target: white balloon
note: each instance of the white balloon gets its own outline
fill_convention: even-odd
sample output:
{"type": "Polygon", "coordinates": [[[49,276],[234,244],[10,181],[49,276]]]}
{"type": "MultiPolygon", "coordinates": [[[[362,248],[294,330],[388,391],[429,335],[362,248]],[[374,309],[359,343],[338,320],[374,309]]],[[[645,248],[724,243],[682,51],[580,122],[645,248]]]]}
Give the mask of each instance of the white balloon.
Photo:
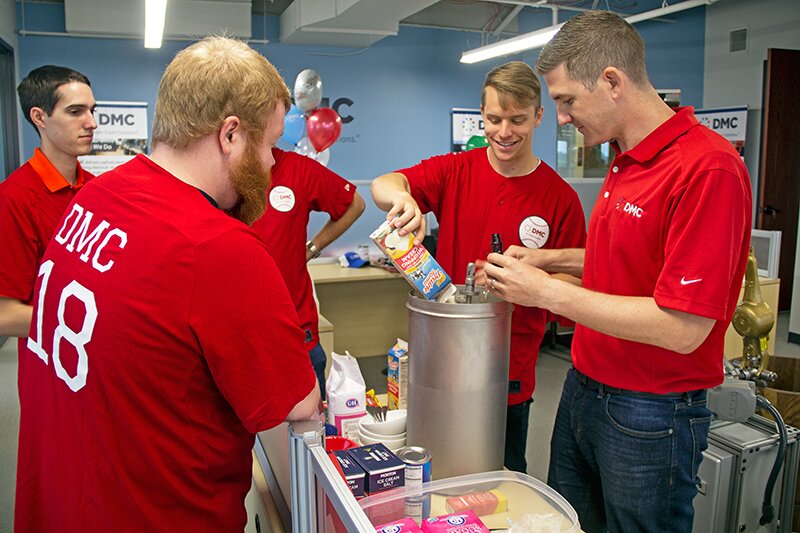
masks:
{"type": "Polygon", "coordinates": [[[303,136],[298,142],[295,149],[296,153],[316,159],[317,153],[307,136],[303,136]]]}
{"type": "Polygon", "coordinates": [[[326,149],[321,152],[317,152],[306,135],[298,141],[294,151],[299,154],[310,158],[317,161],[323,166],[327,166],[330,158],[330,153],[329,149],[326,149]]]}
{"type": "Polygon", "coordinates": [[[317,154],[316,159],[320,164],[326,167],[327,167],[328,163],[330,159],[330,149],[325,149],[317,154]]]}
{"type": "Polygon", "coordinates": [[[322,99],[322,84],[320,76],[313,70],[307,69],[300,72],[295,80],[294,89],[294,98],[296,107],[305,114],[309,113],[313,110],[318,107],[322,99]]]}

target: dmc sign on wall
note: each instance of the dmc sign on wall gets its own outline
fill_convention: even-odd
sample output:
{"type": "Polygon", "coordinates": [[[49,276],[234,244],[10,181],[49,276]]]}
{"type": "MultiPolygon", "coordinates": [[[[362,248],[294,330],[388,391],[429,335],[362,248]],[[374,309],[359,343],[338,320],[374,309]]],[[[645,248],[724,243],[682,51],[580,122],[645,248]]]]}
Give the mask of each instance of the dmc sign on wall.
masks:
{"type": "Polygon", "coordinates": [[[92,154],[78,158],[82,166],[90,172],[96,175],[109,170],[129,160],[139,153],[147,154],[148,138],[147,102],[105,102],[99,101],[95,110],[95,119],[98,124],[94,134],[92,154]]]}
{"type": "Polygon", "coordinates": [[[744,149],[746,133],[747,111],[747,106],[736,106],[738,107],[696,110],[695,114],[700,123],[713,130],[732,142],[740,156],[744,157],[744,149]]]}

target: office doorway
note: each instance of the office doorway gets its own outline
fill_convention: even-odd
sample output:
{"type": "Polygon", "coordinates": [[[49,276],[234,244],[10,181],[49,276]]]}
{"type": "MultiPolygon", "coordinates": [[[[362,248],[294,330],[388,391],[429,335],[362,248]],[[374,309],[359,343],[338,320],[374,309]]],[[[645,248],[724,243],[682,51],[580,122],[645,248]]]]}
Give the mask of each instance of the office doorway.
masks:
{"type": "Polygon", "coordinates": [[[18,134],[15,77],[15,67],[13,49],[0,38],[0,177],[0,181],[4,180],[12,171],[19,167],[19,141],[18,134]]]}
{"type": "Polygon", "coordinates": [[[800,50],[768,49],[764,79],[761,148],[760,184],[758,198],[757,228],[767,230],[778,230],[782,231],[779,269],[780,285],[779,310],[790,309],[795,268],[796,245],[798,234],[798,217],[800,213],[800,151],[796,149],[797,126],[800,122],[800,102],[797,96],[797,89],[800,85],[800,50]]]}

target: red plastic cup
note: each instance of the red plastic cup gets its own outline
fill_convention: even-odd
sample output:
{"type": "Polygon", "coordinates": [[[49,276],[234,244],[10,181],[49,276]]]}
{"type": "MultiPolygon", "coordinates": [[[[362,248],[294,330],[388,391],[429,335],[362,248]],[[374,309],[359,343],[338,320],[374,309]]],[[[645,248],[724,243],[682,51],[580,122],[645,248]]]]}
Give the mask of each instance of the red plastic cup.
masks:
{"type": "Polygon", "coordinates": [[[359,446],[356,442],[341,436],[329,436],[325,438],[325,443],[326,451],[336,451],[345,450],[359,446]]]}

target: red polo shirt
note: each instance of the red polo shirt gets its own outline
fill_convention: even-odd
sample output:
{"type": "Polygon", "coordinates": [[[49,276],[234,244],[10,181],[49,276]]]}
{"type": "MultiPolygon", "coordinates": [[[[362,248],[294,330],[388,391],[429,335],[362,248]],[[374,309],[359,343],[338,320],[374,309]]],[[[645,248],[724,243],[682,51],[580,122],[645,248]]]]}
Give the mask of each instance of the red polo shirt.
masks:
{"type": "Polygon", "coordinates": [[[252,225],[252,229],[261,236],[282,275],[296,307],[302,329],[311,331],[312,338],[305,346],[310,350],[319,342],[317,305],[314,300],[312,283],[306,267],[306,255],[307,229],[310,212],[317,211],[329,213],[332,220],[338,220],[351,205],[356,189],[354,185],[309,157],[273,148],[275,163],[271,171],[271,188],[267,193],[267,204],[265,214],[252,225]]]}
{"type": "Polygon", "coordinates": [[[589,223],[584,269],[583,286],[588,289],[614,295],[654,297],[658,306],[717,320],[708,338],[693,352],[685,355],[654,346],[620,339],[577,325],[573,342],[573,361],[577,369],[594,379],[610,386],[652,393],[681,392],[715,386],[721,382],[724,335],[738,299],[748,254],[752,203],[750,181],[746,168],[730,142],[699,123],[690,108],[683,108],[633,148],[617,155],[601,189],[589,223]]]}
{"type": "MultiPolygon", "coordinates": [[[[486,147],[464,152],[435,156],[409,168],[397,171],[407,176],[412,194],[423,212],[434,212],[440,226],[435,258],[456,284],[464,283],[468,263],[485,259],[491,249],[491,233],[500,233],[504,249],[514,245],[536,248],[568,248],[583,247],[585,240],[585,218],[576,192],[553,169],[543,162],[530,173],[522,176],[505,177],[495,171],[488,160],[486,147]]],[[[548,314],[542,309],[515,305],[512,317],[511,331],[508,405],[519,404],[531,398],[535,387],[535,368],[548,314]]]]}
{"type": "Polygon", "coordinates": [[[0,296],[12,298],[27,304],[32,303],[33,291],[41,259],[61,217],[77,191],[93,176],[76,163],[76,185],[71,185],[37,147],[32,158],[0,183],[0,283],[0,296]]]}

